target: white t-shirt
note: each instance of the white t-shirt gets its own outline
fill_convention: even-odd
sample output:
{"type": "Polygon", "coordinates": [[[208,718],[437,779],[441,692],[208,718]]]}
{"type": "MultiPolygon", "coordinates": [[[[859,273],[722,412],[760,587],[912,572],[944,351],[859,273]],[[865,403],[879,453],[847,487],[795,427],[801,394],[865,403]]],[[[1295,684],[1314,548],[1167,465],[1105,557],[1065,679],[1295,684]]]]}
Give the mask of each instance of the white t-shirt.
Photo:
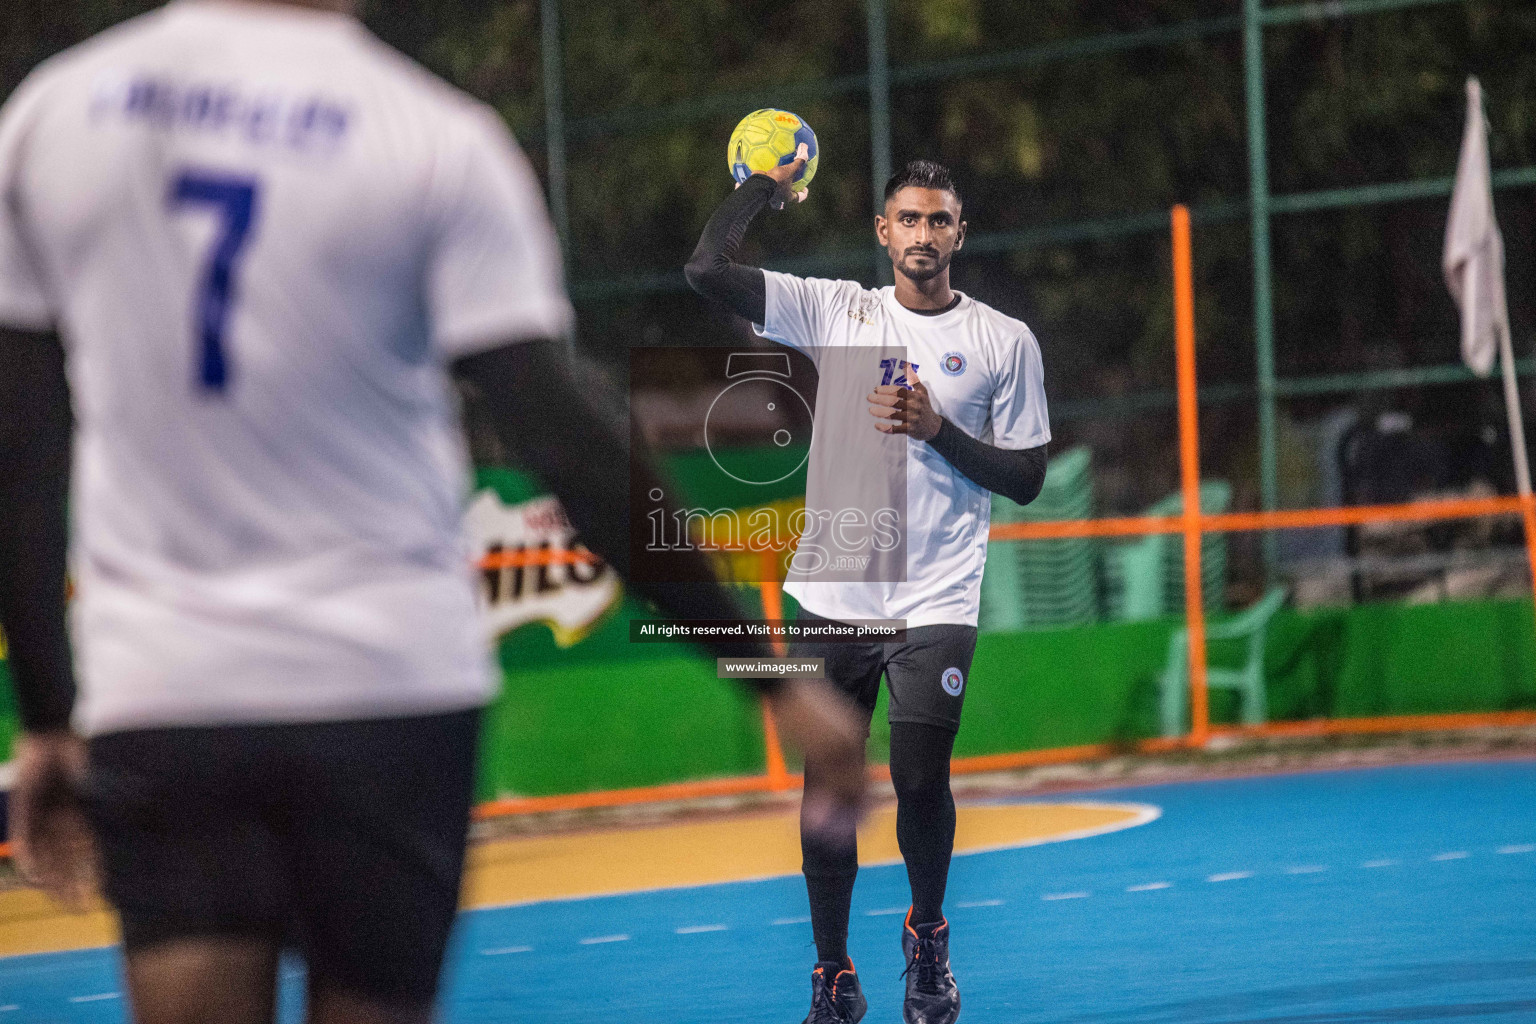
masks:
{"type": "MultiPolygon", "coordinates": [[[[1036,447],[1050,441],[1040,346],[1027,326],[963,294],[954,308],[937,315],[916,314],[897,303],[892,286],[869,291],[856,282],[801,278],[767,270],[765,324],[756,326],[759,334],[798,349],[819,363],[823,350],[833,348],[905,349],[905,361],[914,364],[936,410],[967,434],[1007,450],[1036,447]]],[[[906,578],[904,582],[830,582],[790,580],[784,588],[810,612],[832,619],[903,618],[909,627],[938,624],[976,625],[990,521],[990,496],[924,442],[906,439],[906,578]]],[[[839,476],[838,454],[847,447],[813,441],[809,481],[839,476]]],[[[878,360],[857,402],[884,379],[878,360]]]]}
{"type": "Polygon", "coordinates": [[[178,0],[47,61],[0,109],[0,324],[61,331],[77,421],[72,502],[73,635],[81,693],[75,724],[88,734],[166,725],[329,720],[449,711],[483,704],[494,691],[460,520],[468,470],[445,362],[505,341],[565,334],[573,320],[537,178],[496,115],[387,49],[351,18],[288,6],[178,0]]]}

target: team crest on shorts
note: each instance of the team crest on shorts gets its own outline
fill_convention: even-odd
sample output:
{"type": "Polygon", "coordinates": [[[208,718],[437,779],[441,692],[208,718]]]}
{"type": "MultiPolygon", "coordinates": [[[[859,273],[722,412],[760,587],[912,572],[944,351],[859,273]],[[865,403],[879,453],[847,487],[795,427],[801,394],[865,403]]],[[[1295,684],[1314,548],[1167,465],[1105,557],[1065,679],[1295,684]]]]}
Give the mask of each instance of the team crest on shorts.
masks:
{"type": "Polygon", "coordinates": [[[964,689],[964,680],[962,672],[956,666],[945,669],[941,676],[941,685],[945,692],[952,696],[959,696],[964,689]]]}
{"type": "Polygon", "coordinates": [[[941,361],[941,368],[946,375],[959,376],[965,371],[967,363],[965,358],[961,353],[952,351],[944,355],[941,361]]]}

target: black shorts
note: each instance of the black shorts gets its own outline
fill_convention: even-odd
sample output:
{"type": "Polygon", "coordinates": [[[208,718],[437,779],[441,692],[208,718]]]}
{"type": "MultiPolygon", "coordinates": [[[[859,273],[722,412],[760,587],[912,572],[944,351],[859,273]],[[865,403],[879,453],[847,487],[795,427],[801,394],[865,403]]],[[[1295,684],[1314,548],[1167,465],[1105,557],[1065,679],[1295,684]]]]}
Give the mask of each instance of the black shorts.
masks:
{"type": "Polygon", "coordinates": [[[480,711],[420,717],[321,723],[155,729],[108,734],[91,740],[87,803],[102,851],[107,894],[121,916],[124,944],[129,953],[166,940],[215,935],[261,938],[298,949],[307,961],[311,985],[381,1000],[426,1001],[435,995],[441,963],[458,903],[471,800],[480,711]]]}
{"type": "MultiPolygon", "coordinates": [[[[904,642],[853,642],[799,641],[790,646],[794,657],[823,657],[826,677],[856,701],[871,718],[878,698],[881,674],[885,675],[890,696],[888,721],[923,723],[958,732],[965,691],[978,635],[977,627],[954,624],[940,624],[907,628],[904,642]]],[[[796,619],[802,621],[829,621],[801,608],[796,619]]]]}

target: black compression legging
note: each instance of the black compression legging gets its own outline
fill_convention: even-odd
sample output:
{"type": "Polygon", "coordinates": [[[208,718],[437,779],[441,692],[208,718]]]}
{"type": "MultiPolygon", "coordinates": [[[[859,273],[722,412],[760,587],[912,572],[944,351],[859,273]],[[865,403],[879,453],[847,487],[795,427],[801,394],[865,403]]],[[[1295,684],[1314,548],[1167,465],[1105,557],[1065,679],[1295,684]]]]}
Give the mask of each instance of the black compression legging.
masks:
{"type": "MultiPolygon", "coordinates": [[[[940,921],[955,833],[955,807],[949,784],[949,767],[955,735],[947,729],[919,723],[897,722],[891,724],[891,773],[898,800],[897,823],[898,844],[907,867],[912,895],[914,924],[940,921]]],[[[847,958],[846,944],[851,900],[857,869],[857,852],[851,835],[830,844],[807,837],[802,829],[803,868],[809,896],[813,931],[820,961],[844,963],[847,958]]],[[[822,767],[809,758],[805,766],[807,785],[812,785],[822,767]]]]}

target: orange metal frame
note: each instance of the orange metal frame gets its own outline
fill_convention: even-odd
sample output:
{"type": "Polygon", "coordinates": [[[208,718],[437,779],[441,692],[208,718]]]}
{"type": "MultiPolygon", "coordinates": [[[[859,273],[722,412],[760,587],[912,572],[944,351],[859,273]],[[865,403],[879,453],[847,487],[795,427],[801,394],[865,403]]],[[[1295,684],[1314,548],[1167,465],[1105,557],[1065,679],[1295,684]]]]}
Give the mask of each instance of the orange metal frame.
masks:
{"type": "MultiPolygon", "coordinates": [[[[1536,582],[1536,498],[1504,497],[1411,502],[1394,505],[1203,515],[1199,505],[1199,454],[1192,263],[1189,212],[1182,204],[1171,212],[1181,473],[1182,515],[1169,517],[1128,517],[1092,520],[1004,524],[991,527],[990,541],[1012,541],[1182,533],[1184,540],[1186,614],[1190,637],[1190,731],[1185,737],[1152,739],[1129,745],[1100,744],[955,758],[951,770],[957,774],[998,771],[1103,758],[1131,750],[1150,753],[1204,745],[1213,737],[1314,736],[1448,730],[1536,725],[1536,712],[1472,713],[1276,722],[1253,726],[1211,726],[1206,685],[1205,619],[1200,590],[1200,538],[1203,533],[1351,525],[1392,521],[1426,521],[1517,513],[1522,516],[1529,562],[1536,582]]],[[[476,807],[476,818],[610,807],[757,793],[771,794],[798,788],[803,778],[788,771],[774,719],[765,702],[762,709],[766,768],[764,775],[695,781],[617,790],[493,800],[476,807]]],[[[533,551],[487,556],[480,567],[493,568],[588,562],[595,558],[587,551],[533,551]]],[[[760,587],[765,619],[782,619],[782,599],[771,552],[765,552],[760,587]]],[[[10,856],[10,844],[0,844],[0,857],[10,856]]],[[[887,776],[881,765],[872,774],[887,776]]]]}
{"type": "Polygon", "coordinates": [[[1189,743],[1203,746],[1209,735],[1206,638],[1201,587],[1201,522],[1197,391],[1190,222],[1187,207],[1175,206],[1171,216],[1176,334],[1176,353],[1182,501],[1182,530],[1184,537],[1185,590],[1189,651],[1189,679],[1192,726],[1189,743]]]}
{"type": "MultiPolygon", "coordinates": [[[[957,774],[998,771],[1103,758],[1131,750],[1152,753],[1205,745],[1213,737],[1312,736],[1448,730],[1484,727],[1536,725],[1536,712],[1444,714],[1282,722],[1243,727],[1214,726],[1210,723],[1206,679],[1205,615],[1201,598],[1200,539],[1203,533],[1353,525],[1373,522],[1437,520],[1517,513],[1523,517],[1528,557],[1536,581],[1536,500],[1510,497],[1424,501],[1387,505],[1206,515],[1200,511],[1198,421],[1192,259],[1189,212],[1182,204],[1171,211],[1181,473],[1182,515],[1167,517],[1128,517],[1093,520],[1003,524],[990,528],[992,542],[1181,533],[1184,537],[1186,613],[1190,634],[1190,732],[1182,738],[1154,738],[1130,745],[1100,744],[955,758],[951,770],[957,774]]],[[[766,775],[679,783],[654,787],[493,801],[476,809],[478,817],[626,805],[724,795],[778,792],[801,785],[802,777],[788,773],[772,716],[765,704],[763,712],[767,769],[766,775]]],[[[761,592],[765,618],[782,618],[782,599],[771,553],[764,553],[761,592]]],[[[888,774],[878,765],[871,770],[878,776],[888,774]]]]}

